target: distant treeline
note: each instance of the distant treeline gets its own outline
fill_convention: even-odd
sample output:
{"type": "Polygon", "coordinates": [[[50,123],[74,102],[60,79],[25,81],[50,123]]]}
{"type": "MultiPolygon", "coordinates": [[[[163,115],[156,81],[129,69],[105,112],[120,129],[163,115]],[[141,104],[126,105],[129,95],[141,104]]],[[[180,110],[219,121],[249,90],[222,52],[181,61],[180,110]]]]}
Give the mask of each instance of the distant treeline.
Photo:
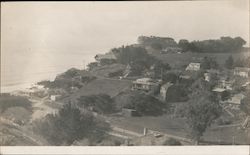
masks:
{"type": "Polygon", "coordinates": [[[222,37],[219,39],[214,39],[199,41],[195,41],[189,42],[188,40],[184,39],[179,40],[178,44],[173,38],[160,37],[150,36],[152,37],[141,36],[139,37],[138,38],[138,43],[144,46],[150,46],[155,49],[160,50],[162,50],[169,47],[177,47],[181,48],[184,52],[189,51],[193,52],[206,53],[218,53],[233,52],[237,52],[242,50],[243,45],[245,45],[246,41],[240,37],[234,37],[236,38],[228,37],[222,37]]]}

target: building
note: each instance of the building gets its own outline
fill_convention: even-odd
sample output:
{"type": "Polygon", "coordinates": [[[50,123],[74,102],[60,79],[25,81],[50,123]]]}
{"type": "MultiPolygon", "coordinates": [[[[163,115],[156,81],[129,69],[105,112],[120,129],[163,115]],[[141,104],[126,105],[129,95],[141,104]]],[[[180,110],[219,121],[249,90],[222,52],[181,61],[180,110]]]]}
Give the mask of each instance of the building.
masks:
{"type": "Polygon", "coordinates": [[[221,78],[218,83],[218,87],[221,88],[223,88],[227,90],[231,90],[234,88],[232,88],[235,81],[233,80],[228,80],[224,78],[221,78]]]}
{"type": "Polygon", "coordinates": [[[250,73],[250,68],[244,67],[235,67],[234,71],[234,75],[246,78],[248,78],[250,73]]]}
{"type": "Polygon", "coordinates": [[[62,96],[60,95],[51,95],[50,98],[52,101],[56,101],[62,96]]]}
{"type": "Polygon", "coordinates": [[[155,89],[159,87],[160,83],[159,81],[155,81],[150,78],[142,78],[140,79],[135,80],[137,81],[133,81],[132,90],[137,90],[150,91],[155,89]]]}
{"type": "Polygon", "coordinates": [[[102,60],[102,59],[115,60],[117,59],[114,53],[112,52],[108,52],[110,53],[102,54],[97,54],[95,57],[96,61],[98,61],[98,62],[102,60]]]}
{"type": "Polygon", "coordinates": [[[240,105],[242,101],[245,97],[245,95],[241,93],[233,95],[230,99],[226,100],[225,102],[229,104],[234,108],[239,108],[240,105]]]}
{"type": "Polygon", "coordinates": [[[248,81],[242,85],[243,88],[247,90],[250,90],[250,82],[248,81]]]}
{"type": "Polygon", "coordinates": [[[226,91],[227,90],[223,88],[219,88],[217,87],[215,88],[211,91],[218,93],[222,93],[226,91]]]}
{"type": "Polygon", "coordinates": [[[189,71],[199,71],[200,69],[200,63],[191,63],[187,66],[186,70],[189,71]]]}
{"type": "Polygon", "coordinates": [[[166,95],[168,90],[173,84],[169,82],[161,86],[160,91],[161,98],[165,101],[166,99],[166,95]]]}
{"type": "Polygon", "coordinates": [[[182,53],[182,48],[176,47],[167,47],[163,49],[162,48],[161,54],[174,53],[182,53]]]}

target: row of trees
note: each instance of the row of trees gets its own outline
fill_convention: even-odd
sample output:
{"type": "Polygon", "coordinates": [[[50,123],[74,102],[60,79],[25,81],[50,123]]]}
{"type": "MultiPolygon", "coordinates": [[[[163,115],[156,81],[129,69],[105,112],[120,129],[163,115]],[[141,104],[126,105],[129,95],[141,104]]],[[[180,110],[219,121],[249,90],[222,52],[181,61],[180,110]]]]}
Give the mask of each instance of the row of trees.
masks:
{"type": "Polygon", "coordinates": [[[150,46],[154,49],[159,50],[161,50],[167,47],[177,47],[178,45],[174,39],[173,38],[165,37],[159,37],[153,36],[149,37],[143,36],[139,36],[138,39],[138,43],[144,46],[150,46]]]}
{"type": "Polygon", "coordinates": [[[178,44],[183,50],[184,51],[189,51],[203,53],[218,53],[235,52],[240,51],[242,48],[246,43],[246,41],[240,37],[230,38],[232,37],[222,37],[219,39],[215,40],[211,40],[195,41],[189,42],[189,41],[184,39],[180,40],[178,44]]]}
{"type": "Polygon", "coordinates": [[[219,53],[232,52],[236,52],[242,49],[243,45],[245,45],[246,41],[240,37],[234,37],[236,38],[228,37],[222,37],[219,39],[214,39],[199,41],[195,41],[189,42],[188,40],[184,39],[179,40],[178,45],[173,38],[163,37],[157,37],[153,36],[149,37],[144,36],[140,36],[139,38],[138,36],[138,43],[144,46],[150,46],[155,49],[157,50],[161,50],[167,47],[181,47],[184,52],[187,51],[197,52],[204,53],[219,53]]]}

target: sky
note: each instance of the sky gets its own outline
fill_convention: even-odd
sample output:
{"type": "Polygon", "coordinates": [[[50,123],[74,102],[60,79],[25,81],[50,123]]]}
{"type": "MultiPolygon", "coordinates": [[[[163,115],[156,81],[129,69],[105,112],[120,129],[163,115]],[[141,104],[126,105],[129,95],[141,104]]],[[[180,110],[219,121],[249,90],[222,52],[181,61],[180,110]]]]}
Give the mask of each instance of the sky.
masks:
{"type": "Polygon", "coordinates": [[[124,2],[7,2],[1,3],[1,83],[5,84],[11,81],[28,82],[34,75],[38,77],[45,72],[50,72],[50,74],[42,75],[45,77],[62,71],[67,69],[67,67],[80,66],[93,60],[94,54],[108,52],[109,49],[123,45],[136,43],[137,37],[141,35],[171,37],[178,41],[181,39],[196,40],[217,39],[223,36],[228,36],[235,37],[240,36],[247,41],[247,46],[249,46],[249,0],[219,1],[214,0],[212,1],[142,1],[134,2],[130,1],[124,2]]]}

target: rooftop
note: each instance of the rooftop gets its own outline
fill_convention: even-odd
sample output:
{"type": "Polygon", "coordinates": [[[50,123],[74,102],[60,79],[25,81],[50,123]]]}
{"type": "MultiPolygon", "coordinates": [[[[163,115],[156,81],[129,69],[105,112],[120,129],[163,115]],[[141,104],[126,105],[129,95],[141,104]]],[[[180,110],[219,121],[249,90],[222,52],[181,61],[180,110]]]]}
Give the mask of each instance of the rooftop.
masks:
{"type": "Polygon", "coordinates": [[[166,89],[168,89],[171,85],[172,87],[173,83],[168,82],[166,83],[165,84],[160,87],[162,87],[166,89]]]}

